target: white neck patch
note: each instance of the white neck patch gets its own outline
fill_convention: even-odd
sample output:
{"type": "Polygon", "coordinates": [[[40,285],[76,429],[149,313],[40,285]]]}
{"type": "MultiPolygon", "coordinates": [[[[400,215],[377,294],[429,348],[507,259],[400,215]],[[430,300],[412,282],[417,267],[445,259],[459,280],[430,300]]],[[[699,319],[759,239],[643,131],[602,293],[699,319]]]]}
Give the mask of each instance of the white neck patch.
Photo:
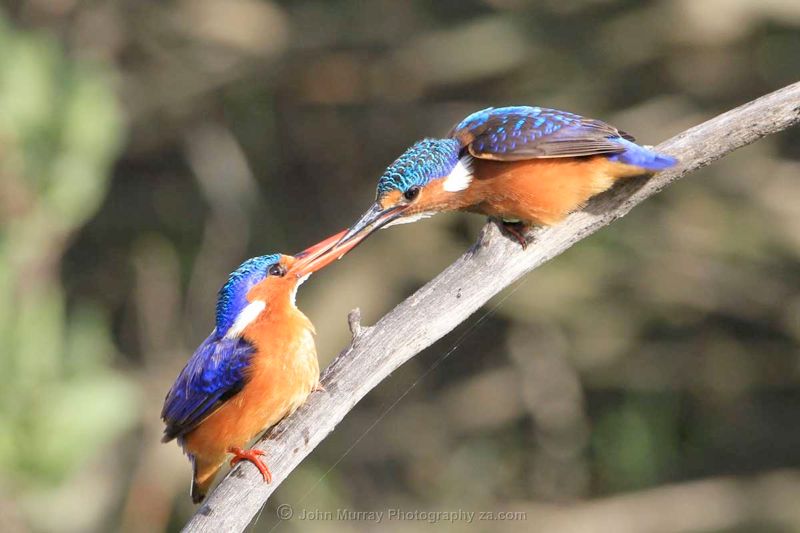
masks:
{"type": "Polygon", "coordinates": [[[296,300],[297,292],[299,288],[311,275],[311,273],[309,273],[299,279],[298,280],[290,295],[290,301],[292,305],[296,308],[296,300]]]}
{"type": "Polygon", "coordinates": [[[452,171],[445,179],[443,185],[443,190],[450,192],[456,192],[464,190],[468,188],[473,178],[472,165],[473,158],[469,155],[464,155],[458,162],[452,171]]]}
{"type": "Polygon", "coordinates": [[[234,339],[240,337],[247,326],[253,322],[266,307],[266,302],[263,300],[255,300],[248,304],[237,316],[233,324],[224,335],[224,338],[229,339],[234,339]]]}

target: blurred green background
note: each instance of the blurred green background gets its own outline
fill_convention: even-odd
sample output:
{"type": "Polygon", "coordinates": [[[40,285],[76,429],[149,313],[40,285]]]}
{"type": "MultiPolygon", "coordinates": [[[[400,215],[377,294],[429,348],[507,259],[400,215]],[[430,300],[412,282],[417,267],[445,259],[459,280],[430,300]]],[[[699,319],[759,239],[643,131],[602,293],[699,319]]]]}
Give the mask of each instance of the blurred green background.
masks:
{"type": "MultiPolygon", "coordinates": [[[[606,120],[651,144],[800,77],[800,3],[795,0],[578,0],[318,1],[202,0],[151,1],[7,0],[0,3],[0,371],[0,530],[7,532],[177,531],[194,509],[188,497],[190,467],[175,444],[160,444],[162,397],[188,357],[212,327],[216,290],[246,256],[297,251],[350,223],[373,198],[375,178],[412,140],[443,134],[461,117],[486,105],[527,104],[556,107],[606,120]]],[[[754,144],[678,183],[527,277],[433,372],[416,382],[476,320],[476,316],[395,373],[367,397],[276,493],[252,531],[271,531],[281,502],[301,510],[522,511],[526,519],[471,523],[288,521],[278,531],[412,531],[435,527],[455,531],[800,531],[800,207],[800,132],[796,129],[754,144]],[[415,383],[413,390],[348,453],[350,447],[387,407],[415,383]]],[[[321,364],[326,365],[348,341],[346,313],[358,305],[368,325],[461,254],[473,241],[484,219],[455,213],[383,232],[303,287],[298,303],[317,325],[321,364]]]]}

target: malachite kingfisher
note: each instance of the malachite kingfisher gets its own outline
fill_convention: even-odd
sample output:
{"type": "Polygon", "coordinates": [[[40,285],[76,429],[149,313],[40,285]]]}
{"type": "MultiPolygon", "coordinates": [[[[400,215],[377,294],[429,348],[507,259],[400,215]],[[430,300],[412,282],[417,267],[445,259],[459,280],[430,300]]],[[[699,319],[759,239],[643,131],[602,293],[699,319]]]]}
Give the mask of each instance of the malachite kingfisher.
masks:
{"type": "Polygon", "coordinates": [[[562,111],[537,107],[515,106],[480,110],[470,115],[453,127],[445,139],[429,138],[416,142],[388,167],[379,180],[375,202],[347,232],[341,243],[392,224],[411,222],[442,211],[459,210],[479,213],[501,219],[508,231],[525,247],[526,241],[523,232],[529,225],[552,225],[582,206],[593,196],[609,189],[618,179],[655,172],[673,166],[677,159],[636,144],[631,136],[603,122],[562,111]]]}
{"type": "Polygon", "coordinates": [[[193,468],[192,498],[195,503],[201,502],[228,454],[233,454],[231,465],[243,460],[250,461],[258,468],[266,482],[272,481],[270,471],[261,459],[262,451],[244,449],[251,440],[298,408],[312,391],[319,390],[319,368],[313,336],[315,331],[311,322],[295,305],[296,291],[308,276],[340,257],[356,244],[359,239],[354,239],[341,246],[334,246],[344,235],[344,230],[295,256],[272,254],[249,259],[233,272],[219,291],[216,312],[215,328],[194,353],[167,394],[161,416],[166,425],[163,442],[176,439],[191,461],[193,468]]]}

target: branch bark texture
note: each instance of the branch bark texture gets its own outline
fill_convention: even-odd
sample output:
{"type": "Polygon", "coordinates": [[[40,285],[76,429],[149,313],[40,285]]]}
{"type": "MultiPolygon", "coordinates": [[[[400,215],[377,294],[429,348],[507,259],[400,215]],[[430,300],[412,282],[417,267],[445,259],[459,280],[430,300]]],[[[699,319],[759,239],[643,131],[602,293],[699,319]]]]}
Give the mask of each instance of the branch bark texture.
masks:
{"type": "Polygon", "coordinates": [[[800,81],[757,99],[690,129],[657,146],[657,151],[678,157],[678,166],[648,179],[633,179],[592,200],[584,210],[573,214],[556,226],[534,230],[535,239],[525,251],[514,241],[503,236],[495,224],[487,223],[475,245],[439,275],[384,316],[373,327],[361,327],[355,317],[349,318],[354,340],[325,370],[322,379],[326,392],[312,394],[305,405],[266,434],[255,447],[266,451],[265,459],[274,477],[271,484],[265,484],[257,470],[244,462],[231,471],[186,525],[185,532],[232,532],[244,530],[279,485],[364,396],[398,367],[452,330],[499,292],[530,271],[558,255],[579,241],[626,214],[635,206],[685,175],[767,135],[781,131],[800,122],[800,81]]]}

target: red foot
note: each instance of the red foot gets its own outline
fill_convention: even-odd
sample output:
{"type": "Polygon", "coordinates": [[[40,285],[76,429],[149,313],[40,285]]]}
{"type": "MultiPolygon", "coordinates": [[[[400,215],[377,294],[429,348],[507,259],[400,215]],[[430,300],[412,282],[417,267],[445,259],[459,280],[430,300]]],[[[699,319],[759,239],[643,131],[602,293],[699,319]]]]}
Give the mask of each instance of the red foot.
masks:
{"type": "Polygon", "coordinates": [[[527,226],[520,222],[510,222],[502,221],[503,229],[511,235],[514,239],[518,241],[524,251],[525,249],[526,251],[528,243],[524,233],[527,229],[527,226]]]}
{"type": "Polygon", "coordinates": [[[230,466],[234,466],[238,463],[244,460],[251,462],[260,472],[263,478],[266,483],[271,483],[272,479],[271,473],[266,465],[259,457],[265,455],[264,451],[256,449],[252,449],[244,450],[238,447],[230,447],[227,452],[234,455],[230,462],[230,466]]]}
{"type": "Polygon", "coordinates": [[[311,392],[327,392],[323,385],[319,382],[312,388],[311,392]]]}

